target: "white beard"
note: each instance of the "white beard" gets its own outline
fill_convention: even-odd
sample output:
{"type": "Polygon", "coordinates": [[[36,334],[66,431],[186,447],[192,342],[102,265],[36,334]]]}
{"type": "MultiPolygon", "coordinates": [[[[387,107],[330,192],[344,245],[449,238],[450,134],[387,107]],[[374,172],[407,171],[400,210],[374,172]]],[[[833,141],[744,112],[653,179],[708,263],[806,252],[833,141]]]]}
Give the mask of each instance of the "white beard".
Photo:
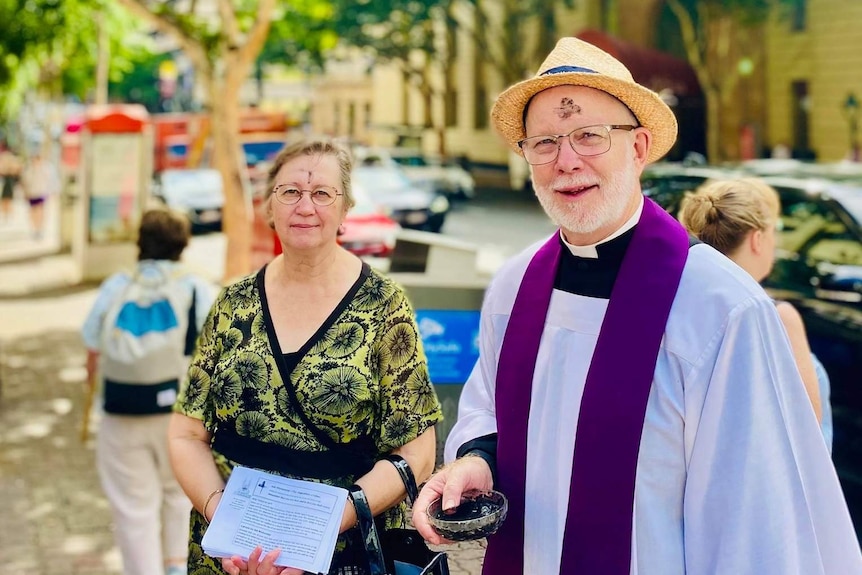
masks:
{"type": "MultiPolygon", "coordinates": [[[[588,202],[558,202],[554,189],[588,184],[596,181],[584,182],[578,177],[558,177],[547,186],[535,186],[538,199],[549,218],[557,225],[575,234],[590,234],[617,221],[622,225],[627,207],[637,186],[638,176],[634,165],[628,162],[625,168],[614,172],[607,180],[599,181],[598,196],[595,189],[587,193],[597,195],[588,202]]],[[[615,230],[609,230],[610,234],[615,230]]]]}

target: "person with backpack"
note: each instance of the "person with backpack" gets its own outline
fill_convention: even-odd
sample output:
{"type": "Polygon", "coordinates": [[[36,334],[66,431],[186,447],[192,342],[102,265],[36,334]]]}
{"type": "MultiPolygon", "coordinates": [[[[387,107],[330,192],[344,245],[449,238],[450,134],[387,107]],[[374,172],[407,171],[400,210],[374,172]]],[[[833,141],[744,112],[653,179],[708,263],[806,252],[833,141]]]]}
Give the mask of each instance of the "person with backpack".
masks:
{"type": "Polygon", "coordinates": [[[171,411],[197,337],[215,297],[215,286],[184,269],[179,260],[190,239],[190,221],[182,214],[164,209],[154,209],[143,213],[137,242],[139,253],[137,266],[132,273],[120,272],[105,279],[81,331],[87,350],[87,370],[91,387],[101,382],[102,413],[96,445],[97,467],[103,489],[111,505],[115,526],[115,537],[122,556],[124,575],[182,575],[186,573],[186,540],[191,504],[174,477],[168,455],[167,431],[171,411]]]}

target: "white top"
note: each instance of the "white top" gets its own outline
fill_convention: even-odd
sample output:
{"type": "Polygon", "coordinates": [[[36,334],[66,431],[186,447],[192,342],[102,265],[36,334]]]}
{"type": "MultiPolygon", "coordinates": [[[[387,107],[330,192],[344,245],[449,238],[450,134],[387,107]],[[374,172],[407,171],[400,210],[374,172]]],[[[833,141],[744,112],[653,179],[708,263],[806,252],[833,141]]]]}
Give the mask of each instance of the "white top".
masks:
{"type": "Polygon", "coordinates": [[[61,189],[61,181],[59,172],[55,166],[45,159],[40,161],[34,162],[25,168],[23,176],[24,187],[28,198],[45,198],[59,193],[61,189]]]}
{"type": "MultiPolygon", "coordinates": [[[[642,575],[844,575],[862,573],[862,558],[838,480],[795,364],[784,329],[769,298],[747,273],[704,243],[691,248],[666,329],[647,406],[636,479],[631,573],[642,575]]],[[[588,368],[608,301],[554,290],[533,381],[528,436],[524,574],[560,574],[560,559],[579,406],[588,368]]],[[[459,446],[472,439],[496,432],[494,395],[497,362],[509,315],[526,266],[543,242],[539,242],[511,260],[498,273],[487,290],[482,312],[479,359],[462,392],[457,422],[447,438],[446,459],[452,461],[459,446]]]]}
{"type": "MultiPolygon", "coordinates": [[[[178,282],[189,291],[194,290],[196,301],[195,316],[197,331],[200,332],[212,306],[219,288],[205,279],[193,273],[183,273],[184,267],[182,263],[165,260],[146,260],[137,262],[135,272],[146,276],[166,274],[178,277],[178,282]]],[[[132,274],[127,272],[119,272],[112,275],[101,284],[95,301],[82,326],[82,335],[86,348],[99,351],[105,317],[112,305],[123,293],[132,280],[132,274]]]]}

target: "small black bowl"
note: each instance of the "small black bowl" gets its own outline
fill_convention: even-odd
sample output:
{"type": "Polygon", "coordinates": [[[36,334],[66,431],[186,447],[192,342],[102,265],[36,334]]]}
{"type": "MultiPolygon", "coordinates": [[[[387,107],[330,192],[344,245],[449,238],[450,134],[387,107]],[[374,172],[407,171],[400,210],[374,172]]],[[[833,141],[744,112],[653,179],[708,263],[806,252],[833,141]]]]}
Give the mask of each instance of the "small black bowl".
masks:
{"type": "Polygon", "coordinates": [[[460,505],[452,510],[445,512],[441,509],[441,500],[437,499],[430,504],[427,510],[429,521],[437,533],[446,539],[453,541],[464,541],[480,539],[488,536],[496,532],[505,519],[508,509],[508,502],[506,496],[497,491],[484,492],[472,491],[463,494],[460,505]]]}

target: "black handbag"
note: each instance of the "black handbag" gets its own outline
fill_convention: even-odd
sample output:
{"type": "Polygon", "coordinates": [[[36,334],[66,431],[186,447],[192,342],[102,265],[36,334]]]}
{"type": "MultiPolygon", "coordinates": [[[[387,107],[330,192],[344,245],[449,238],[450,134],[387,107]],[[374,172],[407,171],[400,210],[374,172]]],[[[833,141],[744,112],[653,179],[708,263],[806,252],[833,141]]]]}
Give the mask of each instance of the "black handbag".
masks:
{"type": "MultiPolygon", "coordinates": [[[[348,489],[357,515],[359,528],[363,541],[368,562],[370,575],[449,575],[448,558],[445,552],[436,552],[430,549],[416,529],[402,529],[378,530],[363,490],[357,484],[348,489]]],[[[412,504],[418,493],[414,477],[406,461],[402,457],[395,455],[385,456],[398,470],[406,487],[408,503],[412,504]]]]}

